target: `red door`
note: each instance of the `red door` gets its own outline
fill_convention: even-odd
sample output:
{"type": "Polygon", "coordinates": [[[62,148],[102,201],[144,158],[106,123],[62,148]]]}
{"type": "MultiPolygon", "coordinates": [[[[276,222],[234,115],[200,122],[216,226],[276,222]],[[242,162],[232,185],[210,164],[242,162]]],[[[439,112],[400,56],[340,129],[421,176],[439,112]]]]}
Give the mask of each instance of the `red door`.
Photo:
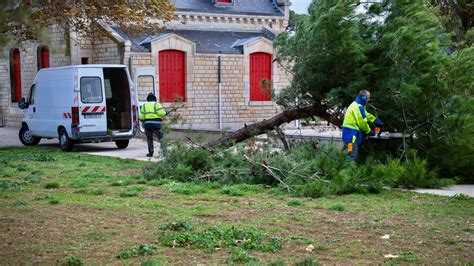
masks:
{"type": "Polygon", "coordinates": [[[185,97],[185,53],[181,51],[173,50],[165,50],[159,52],[159,86],[160,102],[173,102],[178,101],[183,102],[186,100],[185,97]]]}
{"type": "Polygon", "coordinates": [[[271,94],[270,89],[271,79],[272,55],[270,54],[264,53],[258,52],[260,53],[254,53],[250,55],[250,101],[271,101],[271,94]]]}
{"type": "Polygon", "coordinates": [[[12,53],[12,70],[13,74],[12,85],[12,98],[13,102],[17,102],[22,98],[21,85],[21,72],[20,55],[20,51],[16,48],[12,53]]]}
{"type": "Polygon", "coordinates": [[[50,66],[49,53],[49,49],[45,47],[42,47],[40,53],[40,59],[41,65],[40,63],[40,68],[49,68],[50,66]]]}

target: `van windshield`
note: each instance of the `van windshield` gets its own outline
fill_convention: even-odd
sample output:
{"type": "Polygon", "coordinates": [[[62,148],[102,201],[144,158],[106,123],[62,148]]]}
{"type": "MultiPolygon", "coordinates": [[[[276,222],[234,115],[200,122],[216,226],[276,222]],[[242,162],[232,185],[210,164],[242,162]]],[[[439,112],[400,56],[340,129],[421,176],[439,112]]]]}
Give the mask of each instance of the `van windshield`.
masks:
{"type": "Polygon", "coordinates": [[[82,77],[80,83],[81,101],[84,103],[100,103],[104,100],[103,99],[101,84],[101,79],[98,77],[82,77]]]}

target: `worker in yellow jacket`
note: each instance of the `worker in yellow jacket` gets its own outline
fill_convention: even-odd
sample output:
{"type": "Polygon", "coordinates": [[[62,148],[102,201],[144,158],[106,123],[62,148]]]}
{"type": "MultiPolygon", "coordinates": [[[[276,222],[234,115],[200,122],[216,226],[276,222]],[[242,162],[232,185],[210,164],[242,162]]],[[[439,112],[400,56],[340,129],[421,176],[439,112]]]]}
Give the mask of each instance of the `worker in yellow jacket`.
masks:
{"type": "Polygon", "coordinates": [[[140,111],[140,119],[144,124],[145,132],[147,140],[148,152],[147,157],[152,157],[154,152],[153,141],[153,136],[156,135],[160,143],[161,148],[164,154],[166,150],[163,139],[163,133],[161,130],[162,118],[167,114],[161,105],[161,104],[157,102],[156,96],[151,92],[147,97],[147,102],[142,105],[140,111]]]}
{"type": "Polygon", "coordinates": [[[357,163],[359,160],[359,151],[365,135],[373,136],[377,135],[372,131],[368,123],[372,123],[376,125],[383,126],[383,123],[380,119],[366,111],[366,103],[370,100],[371,94],[369,90],[361,90],[355,100],[348,108],[345,114],[342,130],[342,138],[349,157],[357,163]]]}

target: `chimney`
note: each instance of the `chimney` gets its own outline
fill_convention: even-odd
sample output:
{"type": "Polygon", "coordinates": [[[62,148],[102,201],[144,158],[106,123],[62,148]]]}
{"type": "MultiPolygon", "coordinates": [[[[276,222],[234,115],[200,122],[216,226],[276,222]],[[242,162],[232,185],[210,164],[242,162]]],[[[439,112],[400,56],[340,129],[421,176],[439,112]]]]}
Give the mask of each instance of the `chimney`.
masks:
{"type": "Polygon", "coordinates": [[[292,5],[291,4],[290,0],[276,0],[277,5],[282,9],[283,9],[284,13],[285,20],[288,21],[289,19],[289,15],[290,9],[288,8],[292,5]]]}

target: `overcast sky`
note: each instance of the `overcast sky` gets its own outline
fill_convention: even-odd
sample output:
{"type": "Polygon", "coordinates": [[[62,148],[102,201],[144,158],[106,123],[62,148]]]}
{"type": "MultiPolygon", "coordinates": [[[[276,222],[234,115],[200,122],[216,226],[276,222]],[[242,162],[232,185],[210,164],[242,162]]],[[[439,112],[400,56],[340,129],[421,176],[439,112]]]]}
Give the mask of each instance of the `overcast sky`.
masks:
{"type": "Polygon", "coordinates": [[[312,0],[291,0],[292,6],[291,4],[290,9],[294,11],[299,14],[307,14],[307,9],[312,0]]]}

